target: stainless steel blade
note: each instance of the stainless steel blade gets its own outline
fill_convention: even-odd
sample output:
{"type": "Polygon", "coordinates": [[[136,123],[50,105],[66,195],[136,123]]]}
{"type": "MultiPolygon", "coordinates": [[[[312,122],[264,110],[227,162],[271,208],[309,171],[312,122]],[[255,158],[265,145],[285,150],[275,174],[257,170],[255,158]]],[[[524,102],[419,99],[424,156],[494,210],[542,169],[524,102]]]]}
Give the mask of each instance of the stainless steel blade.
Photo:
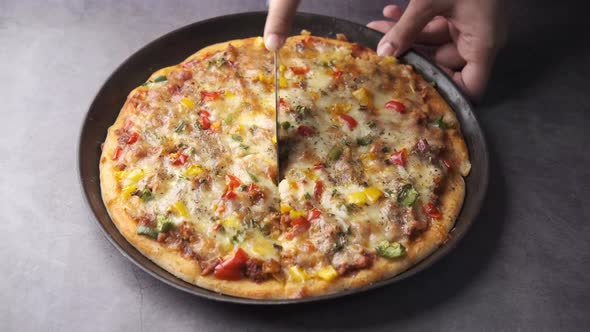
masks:
{"type": "Polygon", "coordinates": [[[279,149],[279,91],[279,75],[278,54],[278,50],[274,50],[274,72],[275,94],[275,126],[276,148],[277,175],[277,186],[280,179],[280,163],[279,154],[280,156],[279,149]]]}

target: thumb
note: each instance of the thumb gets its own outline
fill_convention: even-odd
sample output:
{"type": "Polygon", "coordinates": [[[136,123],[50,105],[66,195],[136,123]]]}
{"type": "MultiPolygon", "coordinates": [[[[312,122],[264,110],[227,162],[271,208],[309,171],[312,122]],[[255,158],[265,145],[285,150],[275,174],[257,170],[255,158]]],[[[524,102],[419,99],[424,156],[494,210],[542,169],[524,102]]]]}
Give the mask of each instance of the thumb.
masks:
{"type": "Polygon", "coordinates": [[[387,32],[378,45],[377,52],[380,56],[391,55],[398,56],[407,50],[415,40],[418,35],[431,20],[442,11],[442,5],[443,1],[417,0],[411,0],[398,22],[394,25],[392,29],[387,32]]]}
{"type": "Polygon", "coordinates": [[[269,9],[265,25],[264,34],[264,40],[266,48],[270,50],[278,50],[284,43],[290,29],[293,18],[300,0],[270,0],[269,9]]]}

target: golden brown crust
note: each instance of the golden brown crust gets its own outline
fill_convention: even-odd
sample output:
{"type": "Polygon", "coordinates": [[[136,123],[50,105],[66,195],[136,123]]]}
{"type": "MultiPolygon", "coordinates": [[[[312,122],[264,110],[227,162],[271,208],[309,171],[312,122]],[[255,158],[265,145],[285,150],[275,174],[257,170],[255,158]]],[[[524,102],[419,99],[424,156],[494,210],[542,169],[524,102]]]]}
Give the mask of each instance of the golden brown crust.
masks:
{"type": "MultiPolygon", "coordinates": [[[[169,248],[149,238],[136,234],[137,223],[129,216],[119,198],[121,190],[118,186],[114,172],[115,164],[110,157],[114,152],[117,146],[115,130],[123,127],[125,114],[132,112],[134,106],[130,98],[142,87],[138,87],[131,92],[116,121],[110,129],[104,145],[100,165],[100,177],[103,199],[114,223],[124,237],[145,256],[176,276],[188,282],[220,293],[249,298],[289,298],[321,295],[364,286],[399,274],[434,252],[447,238],[461,209],[465,191],[464,179],[454,171],[446,183],[445,190],[440,196],[440,204],[443,217],[431,226],[414,241],[403,258],[394,260],[377,258],[372,267],[328,282],[318,279],[308,280],[304,286],[296,282],[288,282],[284,284],[275,280],[271,280],[261,283],[256,283],[248,279],[233,281],[218,280],[212,276],[201,276],[201,269],[195,260],[184,258],[177,251],[169,248]]],[[[449,133],[449,149],[453,159],[459,166],[465,176],[468,172],[469,164],[467,148],[460,132],[455,114],[436,90],[428,85],[426,100],[428,105],[435,114],[444,114],[445,118],[457,124],[449,133]]],[[[229,42],[212,45],[203,49],[186,59],[183,63],[193,60],[197,60],[207,55],[225,49],[229,43],[239,48],[247,40],[234,40],[229,42]]],[[[350,48],[350,42],[314,37],[324,43],[335,44],[350,48]]],[[[158,70],[150,78],[165,74],[177,66],[173,66],[158,70]]],[[[296,41],[306,38],[306,36],[296,36],[291,38],[296,41]]],[[[417,80],[426,83],[422,77],[416,75],[417,80]]]]}

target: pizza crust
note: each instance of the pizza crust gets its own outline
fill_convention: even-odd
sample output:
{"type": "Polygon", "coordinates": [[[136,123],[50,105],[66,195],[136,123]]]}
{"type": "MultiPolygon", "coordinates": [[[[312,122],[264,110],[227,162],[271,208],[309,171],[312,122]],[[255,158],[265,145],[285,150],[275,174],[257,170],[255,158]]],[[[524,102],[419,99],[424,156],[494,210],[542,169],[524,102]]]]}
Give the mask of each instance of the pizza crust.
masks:
{"type": "MultiPolygon", "coordinates": [[[[454,172],[447,182],[446,189],[440,196],[442,218],[436,221],[409,247],[406,255],[399,259],[391,260],[378,257],[371,268],[362,270],[348,276],[341,277],[329,282],[318,279],[307,280],[304,287],[301,283],[288,281],[284,283],[276,280],[269,280],[262,283],[256,283],[248,279],[233,281],[218,280],[211,275],[202,276],[199,264],[194,260],[184,258],[175,250],[170,249],[152,239],[136,234],[137,223],[125,212],[125,208],[119,198],[120,192],[114,173],[115,162],[110,158],[117,147],[117,140],[114,131],[123,127],[125,115],[134,109],[130,98],[142,87],[138,87],[131,92],[116,121],[109,129],[100,161],[100,176],[102,196],[111,218],[119,231],[136,249],[155,263],[182,280],[213,291],[229,295],[249,298],[276,299],[293,298],[322,295],[365,286],[378,281],[392,277],[406,270],[431,254],[446,240],[460,212],[465,194],[465,185],[462,176],[454,172]]],[[[469,162],[467,148],[458,128],[449,130],[449,140],[450,150],[455,160],[460,163],[463,176],[469,172],[469,162]]],[[[456,115],[435,89],[430,87],[426,98],[429,106],[438,113],[456,121],[456,115]]],[[[229,43],[238,48],[250,39],[234,40],[209,46],[192,55],[179,65],[225,49],[229,43]]],[[[350,46],[347,42],[313,36],[322,42],[350,46]]],[[[149,79],[165,74],[177,66],[172,66],[155,71],[149,79]]],[[[291,38],[297,41],[307,36],[296,36],[291,38]]],[[[417,73],[415,79],[425,81],[417,73]]]]}

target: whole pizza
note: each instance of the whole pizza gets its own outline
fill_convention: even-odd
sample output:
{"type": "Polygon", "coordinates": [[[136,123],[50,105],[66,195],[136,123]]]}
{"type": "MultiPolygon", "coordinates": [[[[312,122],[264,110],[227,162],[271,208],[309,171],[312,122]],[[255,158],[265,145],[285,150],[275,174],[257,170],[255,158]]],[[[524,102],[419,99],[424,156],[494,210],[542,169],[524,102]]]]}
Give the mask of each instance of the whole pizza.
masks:
{"type": "Polygon", "coordinates": [[[400,63],[393,57],[379,57],[371,49],[346,41],[344,35],[335,40],[303,34],[289,38],[279,54],[279,107],[275,110],[273,54],[265,49],[261,36],[208,46],[177,65],[158,70],[143,84],[132,91],[107,136],[100,161],[100,176],[103,200],[115,225],[126,239],[153,262],[185,281],[220,293],[251,298],[294,298],[321,295],[364,286],[399,274],[435,251],[448,237],[463,203],[465,188],[463,177],[471,171],[468,154],[455,114],[432,85],[417,74],[410,65],[400,63]],[[275,134],[275,114],[279,115],[278,138],[275,134]]]}

